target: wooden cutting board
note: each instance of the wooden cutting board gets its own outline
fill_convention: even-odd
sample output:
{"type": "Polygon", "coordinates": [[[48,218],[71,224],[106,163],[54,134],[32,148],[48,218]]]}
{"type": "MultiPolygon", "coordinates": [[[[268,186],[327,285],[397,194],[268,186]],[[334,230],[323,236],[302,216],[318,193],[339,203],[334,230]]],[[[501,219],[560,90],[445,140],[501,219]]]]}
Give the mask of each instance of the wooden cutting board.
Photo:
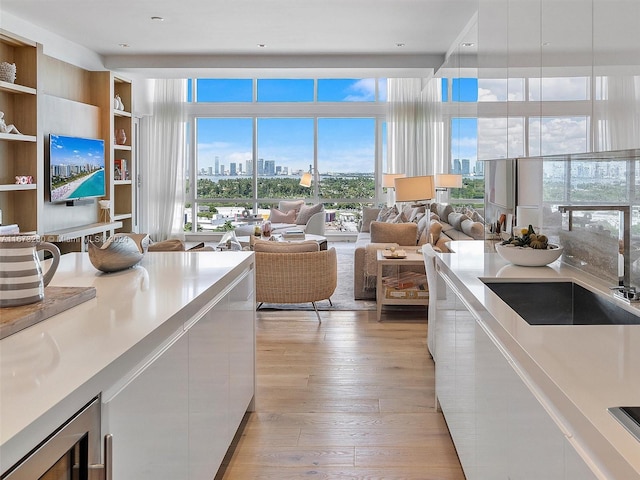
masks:
{"type": "Polygon", "coordinates": [[[96,293],[95,287],[57,287],[49,286],[45,288],[45,297],[43,301],[21,306],[0,308],[0,340],[19,331],[95,297],[96,293]]]}

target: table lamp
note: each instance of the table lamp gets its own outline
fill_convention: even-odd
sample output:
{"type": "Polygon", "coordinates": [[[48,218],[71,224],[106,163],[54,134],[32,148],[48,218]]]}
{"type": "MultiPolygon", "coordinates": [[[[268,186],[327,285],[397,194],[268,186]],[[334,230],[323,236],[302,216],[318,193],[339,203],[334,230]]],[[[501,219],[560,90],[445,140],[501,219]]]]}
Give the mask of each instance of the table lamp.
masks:
{"type": "Polygon", "coordinates": [[[434,199],[435,195],[434,176],[430,175],[428,176],[421,176],[398,178],[394,180],[395,185],[396,199],[397,202],[417,202],[434,199]]]}
{"type": "Polygon", "coordinates": [[[398,173],[394,174],[388,173],[382,174],[382,187],[387,189],[387,206],[392,206],[394,202],[394,194],[393,190],[395,189],[395,182],[394,184],[396,178],[402,178],[406,176],[404,173],[398,173]]]}

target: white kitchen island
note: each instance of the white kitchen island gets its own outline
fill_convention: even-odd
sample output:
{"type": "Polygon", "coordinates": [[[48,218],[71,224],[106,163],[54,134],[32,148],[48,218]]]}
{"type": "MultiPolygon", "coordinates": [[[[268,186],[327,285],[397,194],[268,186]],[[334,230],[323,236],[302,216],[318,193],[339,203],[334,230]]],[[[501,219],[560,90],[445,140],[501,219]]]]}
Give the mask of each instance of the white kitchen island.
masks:
{"type": "Polygon", "coordinates": [[[252,409],[255,390],[255,324],[254,257],[252,252],[155,252],[147,254],[138,267],[106,275],[93,268],[86,253],[64,254],[51,286],[92,286],[96,288],[95,298],[0,340],[0,473],[8,469],[95,396],[100,396],[102,408],[102,434],[113,434],[113,478],[159,479],[166,478],[213,478],[245,412],[252,409]]]}
{"type": "MultiPolygon", "coordinates": [[[[571,280],[610,297],[609,285],[557,261],[547,267],[519,267],[508,264],[496,254],[484,252],[483,242],[452,242],[453,254],[439,254],[436,260],[439,277],[436,321],[429,321],[430,346],[436,365],[436,393],[468,479],[599,479],[640,480],[640,443],[607,410],[610,406],[640,406],[640,325],[529,325],[484,284],[482,280],[571,280]]],[[[624,306],[633,313],[640,316],[639,306],[624,306]]]]}

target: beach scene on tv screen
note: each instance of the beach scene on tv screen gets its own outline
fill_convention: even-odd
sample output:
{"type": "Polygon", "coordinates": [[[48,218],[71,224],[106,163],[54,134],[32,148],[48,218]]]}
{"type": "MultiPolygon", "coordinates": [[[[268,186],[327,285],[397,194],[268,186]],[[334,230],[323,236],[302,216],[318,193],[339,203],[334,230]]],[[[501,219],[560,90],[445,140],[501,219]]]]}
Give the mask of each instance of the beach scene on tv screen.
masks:
{"type": "Polygon", "coordinates": [[[104,141],[97,139],[92,139],[50,135],[50,162],[51,202],[73,199],[102,196],[105,194],[104,141]]]}

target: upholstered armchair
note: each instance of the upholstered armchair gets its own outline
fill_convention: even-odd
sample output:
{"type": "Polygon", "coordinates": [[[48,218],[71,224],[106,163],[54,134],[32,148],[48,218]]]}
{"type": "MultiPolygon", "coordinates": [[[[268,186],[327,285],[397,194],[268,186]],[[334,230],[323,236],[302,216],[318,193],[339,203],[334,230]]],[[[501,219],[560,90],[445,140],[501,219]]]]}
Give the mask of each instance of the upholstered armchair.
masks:
{"type": "Polygon", "coordinates": [[[282,303],[293,304],[311,302],[320,323],[321,318],[316,305],[317,301],[328,299],[331,303],[330,297],[335,291],[337,284],[337,256],[334,248],[320,251],[317,242],[313,241],[301,242],[289,242],[257,241],[254,245],[255,256],[256,286],[256,299],[259,308],[265,303],[282,303]]]}

